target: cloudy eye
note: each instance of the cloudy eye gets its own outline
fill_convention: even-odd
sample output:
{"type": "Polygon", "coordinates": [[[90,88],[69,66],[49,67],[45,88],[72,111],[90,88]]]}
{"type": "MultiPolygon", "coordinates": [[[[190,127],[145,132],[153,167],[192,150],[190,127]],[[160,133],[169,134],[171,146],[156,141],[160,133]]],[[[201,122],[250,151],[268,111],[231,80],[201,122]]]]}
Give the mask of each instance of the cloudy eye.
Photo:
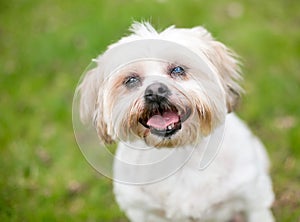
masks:
{"type": "Polygon", "coordinates": [[[125,79],[123,83],[127,88],[131,89],[137,87],[141,85],[141,81],[139,77],[137,76],[130,76],[126,78],[125,79]]]}
{"type": "Polygon", "coordinates": [[[184,68],[180,67],[182,66],[177,66],[173,68],[172,68],[170,73],[172,77],[177,77],[184,76],[185,74],[185,72],[184,68]]]}

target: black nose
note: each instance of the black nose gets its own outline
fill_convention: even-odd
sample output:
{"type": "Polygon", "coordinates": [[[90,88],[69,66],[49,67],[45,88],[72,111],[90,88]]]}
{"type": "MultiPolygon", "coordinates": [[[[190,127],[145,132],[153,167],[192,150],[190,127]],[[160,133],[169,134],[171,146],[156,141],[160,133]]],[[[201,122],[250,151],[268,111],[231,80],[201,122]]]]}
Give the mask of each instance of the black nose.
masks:
{"type": "Polygon", "coordinates": [[[166,99],[170,92],[168,88],[165,84],[157,82],[151,84],[146,88],[144,96],[146,101],[155,102],[161,101],[162,99],[166,99]]]}

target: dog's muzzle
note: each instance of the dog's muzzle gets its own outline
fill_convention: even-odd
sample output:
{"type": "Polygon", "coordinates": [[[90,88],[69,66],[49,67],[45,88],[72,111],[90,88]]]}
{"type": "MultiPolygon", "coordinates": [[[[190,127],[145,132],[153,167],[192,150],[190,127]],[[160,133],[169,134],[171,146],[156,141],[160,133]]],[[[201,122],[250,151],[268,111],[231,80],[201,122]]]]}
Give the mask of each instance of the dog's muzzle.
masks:
{"type": "Polygon", "coordinates": [[[139,121],[144,127],[149,128],[151,133],[158,136],[165,137],[170,137],[182,128],[182,123],[189,117],[191,113],[190,109],[183,110],[179,110],[176,106],[176,104],[172,104],[169,99],[171,92],[165,83],[155,82],[148,86],[145,91],[144,96],[145,107],[143,112],[139,121]]]}

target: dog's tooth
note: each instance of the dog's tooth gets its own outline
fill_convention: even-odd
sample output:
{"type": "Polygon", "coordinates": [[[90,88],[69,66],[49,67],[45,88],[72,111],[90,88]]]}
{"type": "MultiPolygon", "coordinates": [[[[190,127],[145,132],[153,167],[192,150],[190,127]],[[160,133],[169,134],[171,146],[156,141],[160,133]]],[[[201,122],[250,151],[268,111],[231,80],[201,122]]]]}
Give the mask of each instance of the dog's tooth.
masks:
{"type": "Polygon", "coordinates": [[[173,122],[172,124],[168,125],[167,128],[169,130],[173,129],[175,125],[173,122]]]}

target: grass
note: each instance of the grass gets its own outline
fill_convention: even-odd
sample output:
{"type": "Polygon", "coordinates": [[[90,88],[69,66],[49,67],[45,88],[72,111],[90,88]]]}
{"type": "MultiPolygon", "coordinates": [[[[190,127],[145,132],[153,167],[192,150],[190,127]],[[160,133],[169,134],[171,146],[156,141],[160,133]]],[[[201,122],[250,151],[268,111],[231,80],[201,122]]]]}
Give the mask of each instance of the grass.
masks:
{"type": "Polygon", "coordinates": [[[115,202],[111,190],[111,181],[93,171],[81,154],[74,139],[71,118],[71,109],[73,93],[80,75],[91,60],[104,50],[106,46],[121,37],[133,20],[151,20],[156,27],[162,28],[172,24],[188,27],[203,25],[209,29],[216,38],[233,48],[243,58],[245,78],[244,88],[247,92],[237,112],[250,126],[266,145],[273,164],[271,171],[277,200],[272,208],[278,222],[300,222],[300,128],[299,122],[300,110],[299,102],[300,90],[300,46],[299,17],[300,5],[297,1],[289,0],[265,1],[253,0],[236,2],[219,0],[214,1],[178,0],[144,1],[140,0],[130,1],[108,1],[92,0],[84,3],[80,1],[36,0],[2,0],[0,4],[0,153],[0,221],[98,221],[117,222],[127,221],[115,202]]]}

